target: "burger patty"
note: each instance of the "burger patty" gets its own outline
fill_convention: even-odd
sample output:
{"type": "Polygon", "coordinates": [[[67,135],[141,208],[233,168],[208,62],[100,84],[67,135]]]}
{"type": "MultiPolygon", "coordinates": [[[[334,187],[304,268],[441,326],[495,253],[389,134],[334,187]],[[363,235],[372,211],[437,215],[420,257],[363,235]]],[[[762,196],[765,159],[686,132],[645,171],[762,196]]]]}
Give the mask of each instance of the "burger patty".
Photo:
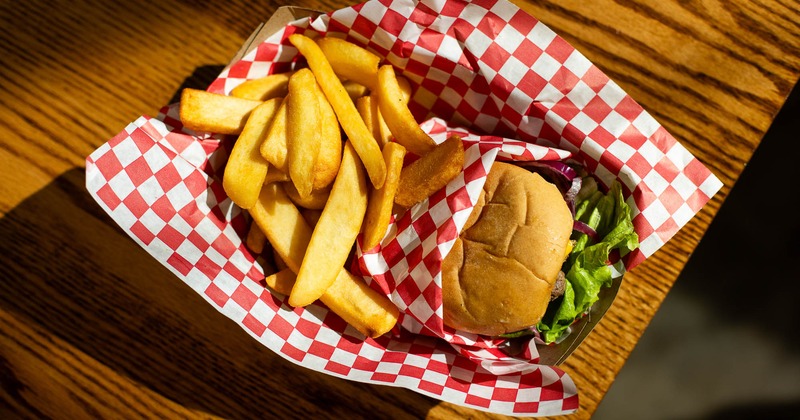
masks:
{"type": "Polygon", "coordinates": [[[565,286],[566,282],[565,275],[563,271],[559,271],[556,281],[553,288],[551,292],[550,299],[551,302],[558,298],[562,296],[565,290],[565,286]]]}

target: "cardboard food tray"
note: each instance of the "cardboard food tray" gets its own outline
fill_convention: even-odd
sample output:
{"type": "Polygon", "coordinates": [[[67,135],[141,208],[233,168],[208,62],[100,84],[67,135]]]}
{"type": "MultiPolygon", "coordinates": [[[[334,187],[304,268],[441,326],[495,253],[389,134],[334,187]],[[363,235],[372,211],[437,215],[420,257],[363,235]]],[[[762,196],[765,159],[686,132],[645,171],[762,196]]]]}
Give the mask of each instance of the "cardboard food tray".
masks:
{"type": "MultiPolygon", "coordinates": [[[[422,332],[425,323],[438,321],[433,307],[427,319],[415,313],[419,302],[395,300],[407,316],[400,333],[367,340],[321,305],[292,310],[281,296],[273,296],[263,287],[264,270],[243,244],[248,219],[225,195],[220,182],[229,145],[223,137],[182,131],[176,106],[169,106],[157,118],[141,117],[87,158],[87,189],[119,225],[153,256],[209,302],[264,345],[291,362],[349,380],[405,387],[441,400],[496,413],[533,416],[563,414],[577,410],[578,396],[572,379],[554,365],[563,362],[593,328],[611,304],[621,282],[619,275],[587,315],[572,327],[572,333],[556,345],[529,349],[528,358],[511,358],[475,339],[450,334],[445,341],[422,332]]],[[[474,173],[487,173],[494,159],[551,159],[563,156],[555,147],[563,147],[605,183],[616,178],[625,185],[643,247],[618,264],[621,273],[655,252],[719,189],[722,184],[634,102],[583,57],[537,21],[507,2],[382,2],[372,1],[307,20],[297,19],[319,13],[295,7],[279,8],[271,19],[255,31],[209,90],[225,93],[244,80],[291,68],[293,52],[284,48],[286,34],[296,31],[341,31],[356,42],[379,51],[397,67],[402,67],[419,88],[410,106],[424,112],[427,98],[439,98],[433,105],[455,121],[468,121],[475,110],[474,95],[486,93],[486,84],[469,85],[462,94],[449,92],[465,86],[442,72],[442,64],[455,75],[471,65],[493,75],[488,101],[492,101],[496,79],[507,104],[521,102],[502,65],[472,54],[474,49],[455,54],[444,44],[431,48],[430,39],[444,39],[432,29],[472,31],[464,47],[493,49],[496,45],[484,32],[486,19],[507,24],[502,37],[514,39],[514,31],[530,31],[523,39],[542,47],[545,67],[534,62],[525,76],[545,76],[562,81],[571,73],[574,80],[562,98],[572,99],[548,103],[555,91],[544,84],[540,94],[530,94],[529,110],[542,112],[536,117],[514,115],[514,109],[479,109],[474,121],[494,123],[506,138],[465,133],[465,144],[471,144],[470,176],[449,187],[436,203],[427,203],[411,215],[395,223],[409,229],[421,224],[457,235],[448,222],[464,219],[469,212],[455,211],[447,217],[433,217],[450,198],[460,194],[468,199],[482,184],[474,173]],[[387,33],[397,36],[403,29],[381,18],[391,14],[395,19],[413,21],[429,39],[386,41],[387,33]],[[419,45],[433,51],[433,61],[413,55],[419,45]],[[575,138],[575,132],[595,127],[590,136],[575,138]],[[570,94],[580,88],[595,99],[570,94]],[[438,21],[458,15],[451,27],[438,21]],[[445,56],[452,59],[456,66],[436,61],[445,56]],[[540,127],[537,136],[530,135],[531,125],[540,127]],[[564,112],[567,102],[577,110],[564,112]],[[603,120],[592,125],[586,118],[603,120]]],[[[422,126],[436,137],[461,128],[434,118],[422,126]]],[[[404,264],[430,241],[418,237],[416,243],[402,245],[404,264]]],[[[433,247],[422,252],[445,255],[450,246],[433,235],[433,247]]],[[[528,59],[513,51],[506,62],[522,63],[528,59]]],[[[426,263],[406,266],[409,279],[426,263]]],[[[423,297],[417,283],[399,281],[396,288],[411,286],[423,297]]],[[[531,79],[521,78],[519,84],[531,89],[531,79]]],[[[358,255],[361,261],[380,257],[358,255]]]]}

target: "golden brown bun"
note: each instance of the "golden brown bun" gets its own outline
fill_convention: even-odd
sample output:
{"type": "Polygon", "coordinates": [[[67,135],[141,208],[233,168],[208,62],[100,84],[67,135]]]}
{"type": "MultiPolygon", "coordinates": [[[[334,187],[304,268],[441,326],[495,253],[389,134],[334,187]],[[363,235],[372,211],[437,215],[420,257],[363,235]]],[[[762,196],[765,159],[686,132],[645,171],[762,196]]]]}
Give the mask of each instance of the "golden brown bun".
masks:
{"type": "Polygon", "coordinates": [[[444,323],[458,330],[492,336],[517,331],[534,325],[539,322],[547,307],[552,289],[561,267],[572,230],[573,221],[570,211],[559,190],[539,175],[510,164],[495,162],[488,176],[481,198],[464,230],[443,262],[442,269],[444,323]]]}

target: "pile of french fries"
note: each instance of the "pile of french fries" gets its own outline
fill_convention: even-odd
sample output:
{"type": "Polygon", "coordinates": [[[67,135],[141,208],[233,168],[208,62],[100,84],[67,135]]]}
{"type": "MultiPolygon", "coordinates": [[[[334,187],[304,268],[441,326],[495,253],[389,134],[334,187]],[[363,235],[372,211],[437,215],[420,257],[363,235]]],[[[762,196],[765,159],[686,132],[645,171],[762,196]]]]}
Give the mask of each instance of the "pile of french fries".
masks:
{"type": "Polygon", "coordinates": [[[344,268],[360,233],[364,251],[378,248],[387,231],[392,215],[426,199],[456,177],[464,165],[464,150],[460,139],[453,136],[438,146],[420,127],[407,106],[411,93],[409,81],[396,75],[394,68],[369,51],[342,39],[331,37],[316,39],[294,33],[288,40],[305,57],[308,67],[244,82],[231,91],[231,96],[190,89],[183,90],[179,116],[186,129],[238,136],[223,174],[223,187],[233,202],[250,213],[252,221],[246,242],[252,251],[263,254],[269,252],[276,265],[266,277],[267,287],[288,297],[289,305],[303,307],[318,300],[366,336],[377,337],[390,331],[397,322],[398,310],[388,298],[370,288],[362,279],[344,268]],[[419,158],[403,167],[407,150],[419,158]]]}

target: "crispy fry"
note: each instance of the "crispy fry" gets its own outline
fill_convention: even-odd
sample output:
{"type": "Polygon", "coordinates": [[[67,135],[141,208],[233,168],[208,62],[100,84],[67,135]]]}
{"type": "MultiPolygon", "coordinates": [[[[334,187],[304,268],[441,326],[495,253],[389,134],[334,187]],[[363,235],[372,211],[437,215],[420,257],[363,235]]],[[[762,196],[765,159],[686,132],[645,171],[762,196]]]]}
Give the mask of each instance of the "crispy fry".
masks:
{"type": "MultiPolygon", "coordinates": [[[[281,267],[279,260],[283,262],[290,271],[296,272],[302,263],[311,235],[311,229],[286,195],[280,184],[273,183],[263,187],[258,203],[251,210],[252,218],[264,232],[271,243],[276,254],[276,266],[281,267]]],[[[397,323],[398,311],[388,298],[372,290],[360,279],[353,276],[343,268],[340,268],[333,283],[323,294],[322,301],[333,311],[365,335],[376,337],[388,332],[397,323]]],[[[274,282],[270,287],[278,288],[278,283],[274,282]]]]}
{"type": "Polygon", "coordinates": [[[302,198],[308,197],[313,188],[314,169],[319,152],[320,134],[320,120],[319,101],[315,91],[317,83],[312,72],[308,69],[300,69],[289,80],[289,94],[286,107],[287,119],[286,126],[288,175],[302,198]]]}
{"type": "Polygon", "coordinates": [[[377,134],[376,138],[381,145],[384,146],[390,142],[392,138],[392,133],[385,121],[380,110],[379,104],[380,100],[379,100],[377,91],[371,94],[371,103],[375,117],[376,124],[377,128],[377,134]]]}
{"type": "Polygon", "coordinates": [[[263,102],[233,97],[189,88],[182,90],[180,105],[180,119],[185,127],[192,130],[222,134],[241,134],[250,113],[263,102]]]}
{"type": "Polygon", "coordinates": [[[280,171],[284,173],[288,172],[286,163],[287,149],[286,127],[287,121],[287,115],[286,106],[290,96],[287,96],[283,101],[272,121],[265,138],[260,147],[260,153],[268,162],[280,171]]]}
{"type": "Polygon", "coordinates": [[[331,191],[331,186],[329,186],[320,190],[312,190],[308,196],[302,197],[292,183],[290,182],[284,184],[284,189],[291,200],[298,206],[307,209],[313,209],[320,210],[324,208],[331,191]]]}
{"type": "Polygon", "coordinates": [[[343,266],[362,225],[367,204],[367,186],[365,174],[356,153],[349,141],[345,145],[341,166],[320,219],[314,229],[300,269],[297,281],[288,300],[292,306],[306,306],[319,298],[336,278],[338,272],[343,266]]]}
{"type": "Polygon", "coordinates": [[[317,40],[317,43],[329,62],[334,72],[341,78],[353,81],[372,89],[376,88],[377,82],[377,72],[380,59],[378,56],[355,44],[342,39],[331,37],[326,37],[317,40]]]}
{"type": "Polygon", "coordinates": [[[400,175],[399,186],[395,198],[395,203],[407,208],[422,201],[445,186],[460,173],[463,168],[465,156],[461,139],[457,136],[452,136],[436,147],[430,152],[403,169],[400,175]]]}
{"type": "Polygon", "coordinates": [[[367,87],[356,82],[350,81],[344,81],[343,85],[348,94],[349,97],[354,101],[361,97],[365,96],[368,90],[367,87]]]}
{"type": "Polygon", "coordinates": [[[409,110],[405,99],[396,77],[394,69],[391,65],[382,65],[378,72],[378,94],[380,111],[395,140],[407,148],[411,152],[421,156],[429,152],[437,144],[420,127],[409,110]]]}
{"type": "Polygon", "coordinates": [[[365,336],[376,338],[390,331],[396,323],[399,315],[398,309],[388,298],[372,289],[361,279],[355,276],[345,269],[341,269],[334,281],[321,298],[322,302],[365,336]]]}
{"type": "Polygon", "coordinates": [[[269,99],[280,97],[285,97],[288,91],[288,82],[292,72],[288,73],[281,73],[266,76],[262,78],[245,81],[236,87],[231,91],[230,95],[235,97],[254,100],[265,101],[269,99]]]}
{"type": "Polygon", "coordinates": [[[383,148],[386,142],[381,136],[379,127],[377,103],[377,99],[370,95],[371,96],[362,96],[356,100],[356,108],[364,121],[367,128],[378,141],[380,147],[383,148]]]}
{"type": "Polygon", "coordinates": [[[269,166],[267,173],[264,180],[264,184],[269,184],[275,182],[283,182],[290,181],[288,175],[281,171],[273,165],[274,166],[269,166]]]}
{"type": "Polygon", "coordinates": [[[223,188],[232,201],[242,208],[247,209],[253,206],[258,198],[259,192],[266,176],[268,169],[268,162],[259,154],[259,148],[265,133],[271,122],[282,99],[276,98],[263,103],[253,110],[236,142],[235,143],[225,168],[223,179],[223,188]]]}
{"type": "Polygon", "coordinates": [[[393,142],[384,145],[383,153],[387,166],[387,176],[386,181],[381,189],[371,189],[364,224],[364,232],[362,246],[362,250],[366,251],[374,248],[378,245],[385,234],[390,222],[392,210],[406,151],[402,145],[393,142]]]}
{"type": "MultiPolygon", "coordinates": [[[[272,248],[271,253],[272,251],[273,260],[277,269],[277,271],[283,270],[288,268],[287,264],[286,264],[274,248],[272,248]]],[[[288,297],[288,292],[287,295],[288,297]]]]}
{"type": "MultiPolygon", "coordinates": [[[[333,110],[321,91],[316,89],[315,93],[318,97],[321,115],[320,143],[313,175],[313,189],[322,189],[329,185],[334,180],[340,164],[342,151],[342,139],[338,121],[333,110]]],[[[287,120],[286,107],[286,99],[277,112],[260,148],[260,153],[271,165],[267,180],[271,182],[289,179],[286,173],[288,169],[286,162],[288,152],[287,148],[286,127],[287,120]]]]}
{"type": "Polygon", "coordinates": [[[313,172],[313,190],[319,190],[324,189],[332,183],[336,177],[341,162],[343,145],[340,126],[335,113],[329,102],[320,89],[314,89],[318,99],[320,111],[320,141],[318,149],[318,154],[313,172]]]}
{"type": "Polygon", "coordinates": [[[312,228],[316,226],[322,213],[322,209],[314,209],[302,208],[300,210],[302,215],[304,219],[312,228]]]}
{"type": "Polygon", "coordinates": [[[248,248],[256,254],[260,254],[264,251],[267,240],[265,235],[255,223],[251,223],[248,232],[245,243],[248,248]]]}
{"type": "Polygon", "coordinates": [[[405,77],[399,76],[395,76],[403,98],[404,104],[408,104],[412,93],[411,88],[410,82],[405,77]]]}
{"type": "Polygon", "coordinates": [[[289,296],[296,279],[296,274],[288,268],[285,268],[273,274],[266,277],[265,282],[270,288],[277,292],[286,296],[289,296]]]}
{"type": "MultiPolygon", "coordinates": [[[[342,268],[332,284],[320,299],[326,306],[341,317],[349,324],[366,336],[376,338],[390,331],[396,323],[399,313],[396,307],[384,296],[369,287],[361,280],[342,268]]],[[[290,270],[286,269],[269,276],[265,280],[268,286],[279,293],[286,295],[290,293],[296,280],[296,275],[290,270]]]]}
{"type": "Polygon", "coordinates": [[[376,140],[366,126],[357,111],[353,102],[350,98],[319,47],[314,41],[304,35],[294,34],[289,36],[290,41],[306,59],[322,90],[332,106],[343,129],[358,154],[366,169],[372,184],[377,188],[382,187],[386,174],[386,167],[376,140]]]}
{"type": "Polygon", "coordinates": [[[297,207],[293,204],[284,190],[282,185],[278,183],[263,185],[258,201],[250,210],[250,214],[258,226],[267,237],[274,250],[282,261],[293,271],[298,272],[312,234],[312,230],[304,220],[297,207]]]}

